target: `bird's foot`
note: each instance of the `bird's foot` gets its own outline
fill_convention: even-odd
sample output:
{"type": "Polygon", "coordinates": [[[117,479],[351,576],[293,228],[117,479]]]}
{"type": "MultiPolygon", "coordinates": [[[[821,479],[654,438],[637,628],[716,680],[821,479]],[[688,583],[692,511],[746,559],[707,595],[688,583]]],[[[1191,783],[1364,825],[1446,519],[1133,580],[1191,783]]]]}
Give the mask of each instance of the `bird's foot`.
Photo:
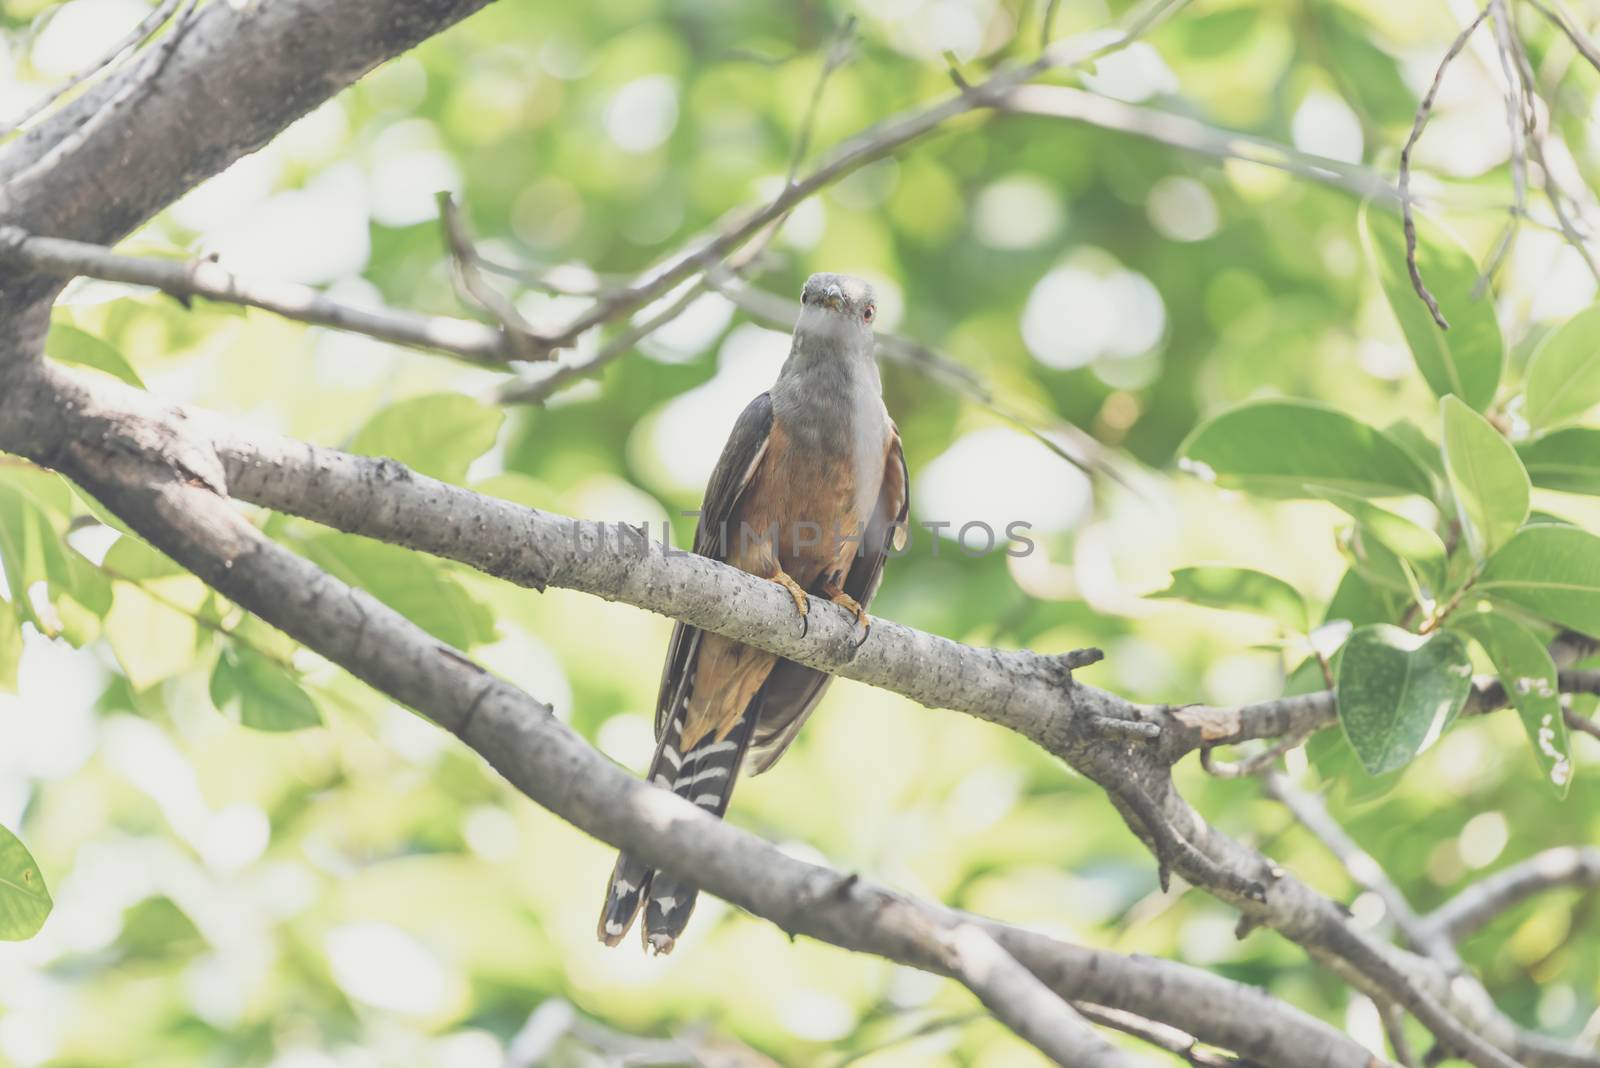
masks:
{"type": "Polygon", "coordinates": [[[805,638],[809,628],[808,616],[809,610],[809,596],[801,585],[784,571],[780,570],[769,579],[783,587],[790,594],[801,621],[801,636],[805,638]]]}
{"type": "Polygon", "coordinates": [[[870,633],[872,618],[859,602],[841,589],[825,587],[823,591],[831,602],[844,608],[852,614],[860,629],[860,637],[853,645],[858,649],[865,641],[870,633]]]}

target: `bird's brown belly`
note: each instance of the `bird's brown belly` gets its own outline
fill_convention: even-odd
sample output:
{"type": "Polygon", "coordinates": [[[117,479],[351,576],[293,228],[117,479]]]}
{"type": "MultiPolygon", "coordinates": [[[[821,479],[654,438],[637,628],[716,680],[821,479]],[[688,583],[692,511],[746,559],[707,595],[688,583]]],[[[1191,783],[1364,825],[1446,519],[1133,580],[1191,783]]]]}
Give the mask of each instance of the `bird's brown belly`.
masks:
{"type": "MultiPolygon", "coordinates": [[[[878,486],[866,487],[870,493],[858,494],[858,462],[845,450],[822,452],[799,448],[775,420],[761,464],[723,533],[726,562],[767,579],[775,576],[780,569],[808,590],[827,572],[848,573],[867,520],[858,502],[876,500],[878,486]]],[[[702,636],[695,663],[681,743],[685,752],[705,735],[713,732],[719,741],[735,725],[777,662],[777,656],[708,632],[702,636]]]]}

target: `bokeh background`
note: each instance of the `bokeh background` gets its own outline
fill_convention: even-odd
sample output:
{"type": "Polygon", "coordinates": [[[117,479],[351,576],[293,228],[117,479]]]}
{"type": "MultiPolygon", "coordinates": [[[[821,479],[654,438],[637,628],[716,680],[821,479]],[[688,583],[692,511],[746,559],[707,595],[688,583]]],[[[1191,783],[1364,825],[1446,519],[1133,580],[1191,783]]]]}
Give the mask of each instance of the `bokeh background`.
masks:
{"type": "MultiPolygon", "coordinates": [[[[947,982],[802,940],[707,899],[672,957],[599,947],[592,930],[612,851],[527,803],[442,732],[208,596],[201,585],[103,525],[62,484],[0,456],[0,521],[43,568],[2,584],[32,604],[13,695],[0,693],[0,821],[28,842],[58,902],[37,938],[0,947],[0,1062],[19,1065],[489,1066],[514,1047],[555,1065],[618,1063],[581,1034],[556,1038],[568,1013],[629,1035],[713,1034],[789,1065],[1025,1065],[1043,1062],[947,982]],[[280,702],[244,711],[215,680],[267,663],[294,667],[280,702]]],[[[1217,561],[1271,570],[1325,601],[1344,570],[1330,505],[1249,503],[1175,470],[1174,449],[1203,415],[1258,394],[1318,398],[1378,423],[1433,407],[1359,248],[1356,197],[1252,164],[1201,159],[1125,135],[1046,118],[970,117],[806,201],[786,224],[754,283],[790,297],[812,269],[859,273],[879,287],[882,325],[937,348],[974,370],[1007,402],[1084,428],[1128,459],[1136,491],[1091,480],[944,383],[894,363],[883,374],[913,475],[912,520],[1032,524],[1032,555],[971,557],[926,534],[890,567],[876,613],[960,640],[1054,651],[1094,644],[1109,655],[1083,678],[1145,701],[1231,703],[1277,696],[1291,661],[1270,621],[1146,599],[1176,566],[1217,561]]],[[[970,75],[1036,49],[1041,10],[1030,0],[860,0],[854,4],[505,0],[371,75],[150,223],[127,248],[215,252],[237,273],[318,284],[339,298],[468,315],[451,290],[434,194],[456,193],[488,252],[508,261],[624,275],[644,267],[733,209],[771,196],[784,176],[826,49],[844,18],[858,18],[852,57],[827,81],[812,157],[874,121],[951,91],[942,53],[951,49],[970,75]]],[[[490,493],[583,518],[676,523],[679,539],[734,416],[777,373],[788,339],[709,294],[631,355],[537,409],[499,409],[488,399],[503,375],[262,315],[80,282],[58,309],[52,354],[124,368],[162,396],[219,410],[245,425],[396,455],[490,493]]],[[[739,787],[730,818],[789,849],[930,897],[1095,945],[1173,957],[1258,985],[1377,1044],[1376,1012],[1270,931],[1234,938],[1234,913],[1199,893],[1159,893],[1151,859],[1092,785],[1002,730],[841,681],[778,770],[739,787]]],[[[1134,45],[1063,82],[1389,173],[1434,65],[1473,9],[1461,2],[1196,0],[1134,45]]],[[[535,593],[293,521],[262,517],[273,534],[392,603],[542,699],[620,764],[643,768],[668,620],[574,593],[535,593]]],[[[1455,728],[1382,799],[1358,804],[1336,783],[1334,810],[1422,908],[1504,863],[1600,832],[1596,745],[1579,735],[1576,783],[1565,802],[1543,789],[1514,717],[1502,714],[1455,728]]],[[[1567,894],[1511,912],[1464,947],[1506,1009],[1524,1024],[1575,1034],[1600,997],[1592,899],[1567,894]]],[[[1486,253],[1511,201],[1502,81],[1494,54],[1472,46],[1452,69],[1417,159],[1438,216],[1486,253]]],[[[138,0],[7,1],[0,4],[0,116],[16,115],[148,13],[138,0]]],[[[1382,913],[1255,783],[1211,780],[1190,762],[1177,781],[1201,811],[1379,924],[1382,913]]],[[[1595,283],[1556,234],[1528,227],[1501,277],[1499,310],[1516,365],[1544,328],[1593,302],[1595,283]]],[[[1597,79],[1550,35],[1529,33],[1580,178],[1600,166],[1592,113],[1597,79]]],[[[1124,6],[1071,0],[1055,19],[1061,37],[1113,25],[1124,6]]],[[[505,283],[533,324],[561,323],[584,303],[505,283]]]]}

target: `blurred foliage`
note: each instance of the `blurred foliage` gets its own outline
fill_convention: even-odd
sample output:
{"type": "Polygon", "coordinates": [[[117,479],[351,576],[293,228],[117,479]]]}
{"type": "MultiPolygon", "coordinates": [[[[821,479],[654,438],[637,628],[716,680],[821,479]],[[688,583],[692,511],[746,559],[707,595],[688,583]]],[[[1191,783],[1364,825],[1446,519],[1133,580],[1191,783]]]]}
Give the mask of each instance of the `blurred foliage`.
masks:
{"type": "MultiPolygon", "coordinates": [[[[1471,297],[1512,201],[1497,58],[1473,47],[1453,67],[1417,161],[1442,175],[1419,260],[1453,327],[1437,332],[1397,262],[1398,220],[1341,192],[1246,163],[1203,160],[1126,134],[1029,116],[969,118],[840,182],[794,212],[758,285],[791,295],[812,269],[852,271],[879,285],[881,323],[962,360],[1007,400],[1069,420],[1152,469],[1133,490],[1096,486],[940,383],[890,363],[883,378],[913,474],[913,521],[1031,523],[1032,554],[972,556],[925,530],[890,568],[875,613],[967,642],[1109,652],[1084,678],[1142,701],[1237,703],[1323,685],[1308,648],[1346,623],[1388,679],[1416,660],[1529,682],[1515,713],[1459,721],[1390,688],[1364,706],[1403,758],[1433,740],[1404,771],[1368,776],[1342,731],[1324,731],[1289,759],[1422,910],[1489,870],[1600,833],[1593,738],[1567,740],[1538,685],[1554,623],[1599,631],[1600,437],[1591,278],[1557,235],[1529,220],[1485,301],[1471,297]],[[1494,623],[1470,613],[1480,591],[1494,597],[1494,623]],[[1499,488],[1532,484],[1517,508],[1499,488]]],[[[803,941],[707,900],[672,958],[601,949],[591,931],[611,852],[523,800],[447,737],[209,593],[56,477],[0,456],[0,691],[0,820],[29,843],[0,842],[0,874],[30,869],[41,882],[0,898],[0,936],[24,936],[49,883],[56,908],[33,939],[0,947],[0,1061],[45,1064],[494,1065],[538,1007],[564,1003],[618,1031],[666,1036],[704,1027],[789,1065],[1025,1065],[1040,1059],[945,982],[803,941]]],[[[585,265],[606,276],[638,270],[782,181],[829,41],[847,13],[860,18],[853,56],[826,83],[812,157],[871,123],[950,91],[941,51],[953,48],[970,78],[1034,48],[1041,5],[1025,0],[769,4],[504,1],[382,68],[150,224],[129,250],[217,250],[236,271],[324,284],[337,296],[458,315],[433,204],[441,187],[459,195],[488,254],[512,263],[585,265]]],[[[58,311],[48,355],[265,429],[401,459],[431,474],[550,511],[688,530],[704,476],[737,412],[774,375],[787,341],[708,297],[630,356],[536,410],[499,411],[486,401],[495,373],[234,309],[78,283],[58,311]]],[[[729,818],[774,842],[930,897],[1095,945],[1178,958],[1256,985],[1376,1042],[1347,989],[1270,931],[1235,939],[1231,911],[1199,893],[1159,894],[1152,861],[1097,790],[1022,741],[970,719],[839,682],[778,771],[740,787],[729,818]]],[[[1458,25],[1442,3],[1196,1],[1128,50],[1064,81],[1373,168],[1392,168],[1419,96],[1458,25]]],[[[571,592],[514,590],[465,568],[261,514],[267,532],[537,695],[621,764],[643,768],[667,621],[571,592]]],[[[1463,947],[1507,1011],[1524,1024],[1574,1034],[1600,999],[1591,904],[1558,893],[1507,913],[1463,947]]],[[[10,56],[0,102],[16,111],[144,13],[134,0],[0,2],[10,56]]],[[[1177,780],[1196,808],[1343,901],[1358,894],[1345,872],[1251,782],[1211,779],[1187,761],[1177,780]]],[[[1600,147],[1589,126],[1598,81],[1546,27],[1523,26],[1553,123],[1592,186],[1600,147]]],[[[1104,28],[1125,5],[1060,4],[1058,36],[1104,28]]],[[[562,322],[583,302],[530,290],[514,295],[534,324],[562,322]]],[[[551,1065],[604,1063],[578,1032],[555,1043],[551,1065]]]]}

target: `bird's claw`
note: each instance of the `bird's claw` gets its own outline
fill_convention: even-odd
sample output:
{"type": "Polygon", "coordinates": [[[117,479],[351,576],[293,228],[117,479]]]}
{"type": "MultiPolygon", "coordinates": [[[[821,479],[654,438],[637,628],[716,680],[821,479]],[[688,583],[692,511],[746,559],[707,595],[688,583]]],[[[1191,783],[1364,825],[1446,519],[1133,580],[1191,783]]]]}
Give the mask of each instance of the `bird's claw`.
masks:
{"type": "Polygon", "coordinates": [[[807,637],[809,631],[809,596],[802,586],[784,571],[780,571],[770,579],[781,586],[790,594],[801,622],[801,638],[807,637]]]}
{"type": "Polygon", "coordinates": [[[840,589],[835,588],[824,591],[832,602],[846,609],[854,618],[860,629],[860,638],[852,643],[852,649],[859,649],[865,642],[870,633],[872,622],[871,617],[858,601],[840,589]]]}
{"type": "Polygon", "coordinates": [[[863,610],[859,615],[857,621],[860,626],[860,638],[852,643],[852,651],[861,648],[867,640],[870,634],[872,627],[872,621],[870,615],[863,610]]]}

